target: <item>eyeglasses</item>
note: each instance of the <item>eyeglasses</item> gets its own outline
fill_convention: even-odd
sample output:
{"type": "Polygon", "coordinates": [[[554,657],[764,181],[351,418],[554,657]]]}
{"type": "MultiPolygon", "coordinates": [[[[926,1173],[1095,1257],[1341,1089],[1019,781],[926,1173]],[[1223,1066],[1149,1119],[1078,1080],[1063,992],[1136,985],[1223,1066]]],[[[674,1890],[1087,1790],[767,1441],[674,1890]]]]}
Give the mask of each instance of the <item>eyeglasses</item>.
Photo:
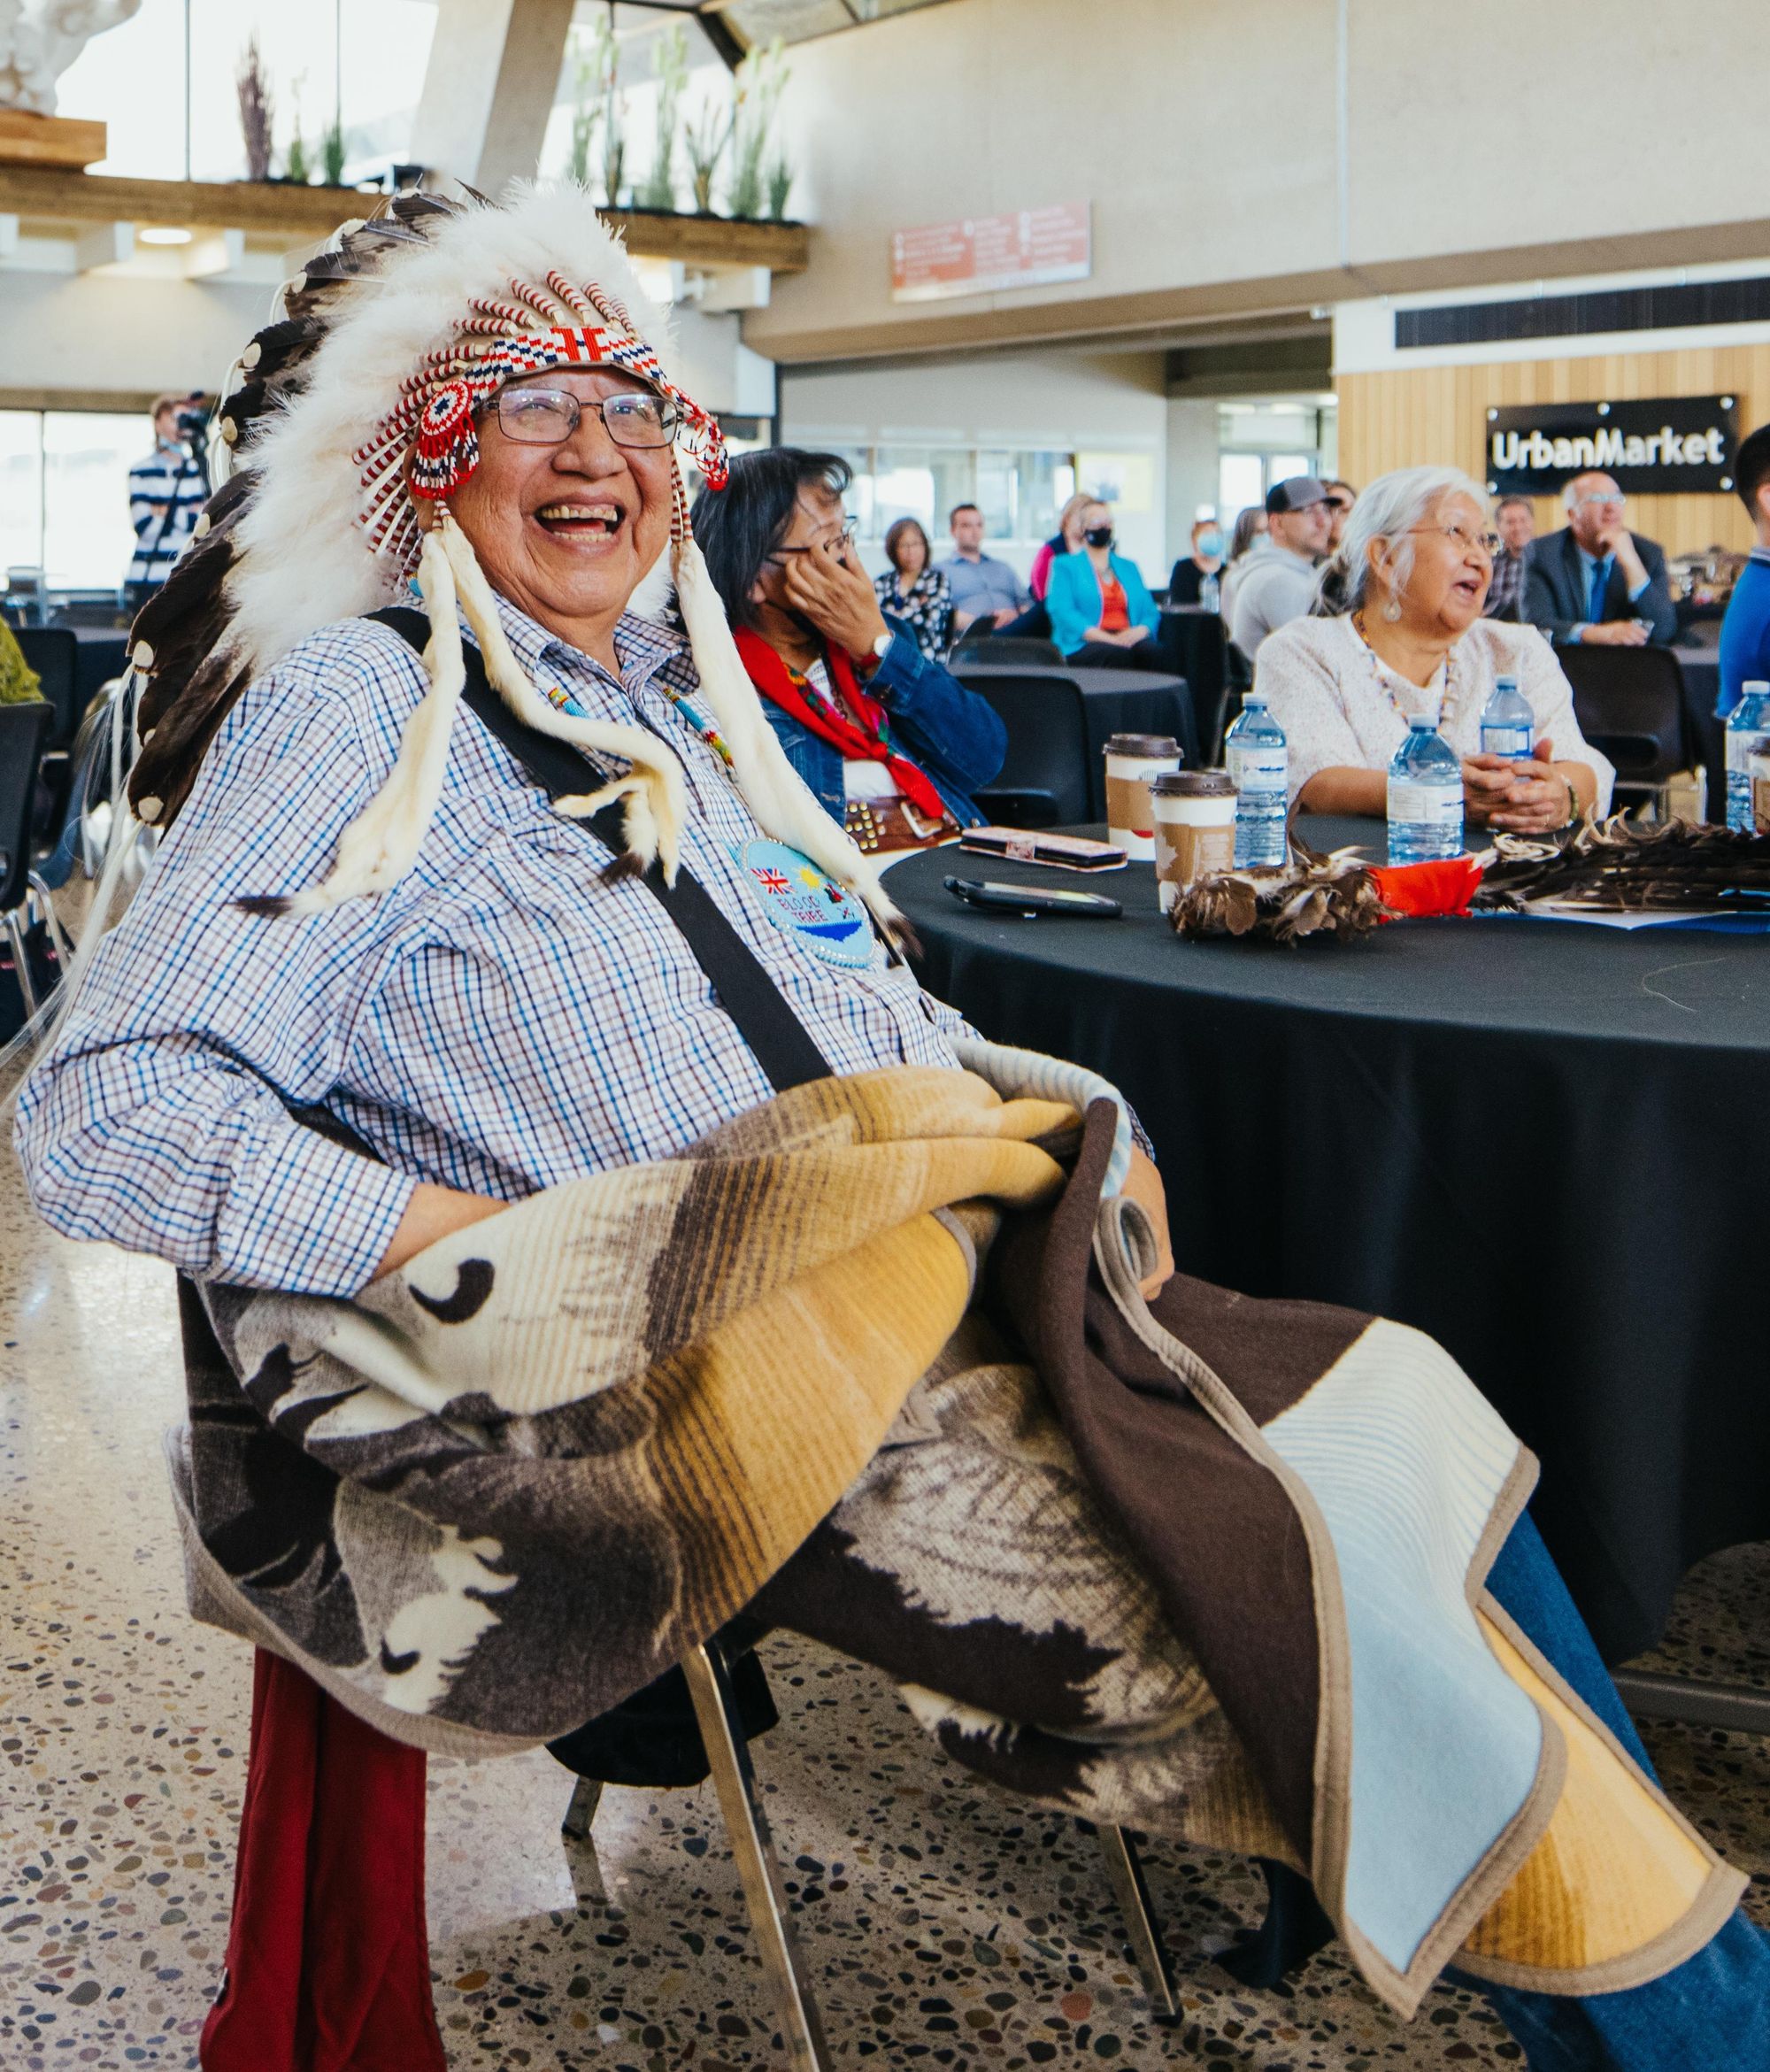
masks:
{"type": "Polygon", "coordinates": [[[575,433],[586,411],[598,414],[611,440],[619,446],[635,450],[669,446],[681,420],[676,404],[655,395],[621,392],[599,400],[581,399],[566,390],[539,388],[508,388],[496,395],[496,408],[500,427],[506,436],[518,443],[548,445],[560,445],[575,433]]]}
{"type": "Polygon", "coordinates": [[[801,554],[826,551],[835,546],[852,544],[858,535],[858,523],[853,518],[846,518],[839,530],[806,543],[778,546],[766,558],[773,560],[790,554],[801,554]]]}
{"type": "Polygon", "coordinates": [[[1574,508],[1588,505],[1620,509],[1626,502],[1626,497],[1620,492],[1589,492],[1576,499],[1574,508]]]}
{"type": "Polygon", "coordinates": [[[1330,509],[1340,513],[1349,513],[1353,507],[1351,499],[1335,496],[1329,496],[1325,501],[1330,509]]]}
{"type": "Polygon", "coordinates": [[[1491,531],[1474,532],[1464,527],[1456,525],[1443,526],[1427,525],[1410,528],[1416,533],[1439,532],[1451,540],[1463,552],[1477,552],[1491,563],[1503,543],[1498,535],[1491,531]]]}

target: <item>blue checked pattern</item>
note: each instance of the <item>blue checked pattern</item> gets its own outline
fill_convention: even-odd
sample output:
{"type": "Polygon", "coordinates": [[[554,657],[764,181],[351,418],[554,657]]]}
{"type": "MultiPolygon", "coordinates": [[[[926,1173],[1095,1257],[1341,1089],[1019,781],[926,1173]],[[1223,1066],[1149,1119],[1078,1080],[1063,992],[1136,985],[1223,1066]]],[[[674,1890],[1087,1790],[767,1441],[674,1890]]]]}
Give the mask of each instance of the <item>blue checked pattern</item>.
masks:
{"type": "MultiPolygon", "coordinates": [[[[233,905],[241,896],[295,892],[325,874],[342,830],[381,785],[425,682],[416,657],[391,630],[358,620],[322,628],[246,690],[127,915],[101,948],[70,1025],[22,1090],[15,1136],[36,1206],[59,1231],[160,1255],[182,1269],[244,1285],[342,1296],[372,1275],[419,1179],[510,1200],[584,1174],[672,1155],[717,1124],[770,1098],[771,1088],[678,932],[641,882],[602,877],[609,853],[586,828],[559,817],[485,728],[463,710],[454,731],[442,803],[415,867],[393,890],[312,917],[257,920],[233,905]],[[378,1167],[293,1121],[288,1110],[317,1103],[358,1131],[389,1163],[378,1167]]],[[[678,752],[691,798],[681,856],[759,958],[838,1072],[909,1063],[953,1067],[963,1019],[927,997],[878,944],[864,970],[827,965],[766,917],[734,852],[759,832],[724,766],[666,694],[695,689],[693,666],[679,633],[631,615],[616,630],[621,680],[501,604],[511,644],[535,680],[596,718],[645,724],[678,752]]]]}

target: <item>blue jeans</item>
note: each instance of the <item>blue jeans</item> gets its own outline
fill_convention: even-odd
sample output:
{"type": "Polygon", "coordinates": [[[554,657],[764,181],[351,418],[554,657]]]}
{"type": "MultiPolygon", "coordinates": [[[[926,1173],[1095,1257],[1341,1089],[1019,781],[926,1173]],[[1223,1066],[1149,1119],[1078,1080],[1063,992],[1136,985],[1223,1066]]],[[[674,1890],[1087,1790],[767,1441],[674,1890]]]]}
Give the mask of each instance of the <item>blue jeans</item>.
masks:
{"type": "MultiPolygon", "coordinates": [[[[1553,1997],[1463,1977],[1460,1982],[1483,1992],[1525,2052],[1532,2072],[1770,2072],[1770,1938],[1737,1912],[1707,1945],[1669,1974],[1633,1990],[1583,1998],[1553,1997]]],[[[1502,1548],[1489,1581],[1495,1598],[1647,1772],[1654,1775],[1643,1745],[1530,1518],[1524,1515],[1502,1548]]]]}

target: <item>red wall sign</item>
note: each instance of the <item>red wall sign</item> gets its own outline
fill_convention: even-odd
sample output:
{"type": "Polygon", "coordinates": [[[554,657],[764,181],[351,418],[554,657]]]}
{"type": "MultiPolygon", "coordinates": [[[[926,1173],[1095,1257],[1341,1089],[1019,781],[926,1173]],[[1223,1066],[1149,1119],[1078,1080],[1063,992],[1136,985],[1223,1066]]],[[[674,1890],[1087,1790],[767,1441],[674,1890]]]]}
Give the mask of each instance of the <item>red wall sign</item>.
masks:
{"type": "Polygon", "coordinates": [[[896,231],[891,237],[892,300],[903,302],[976,295],[1003,289],[1085,279],[1091,272],[1091,214],[1089,202],[1076,202],[896,231]]]}

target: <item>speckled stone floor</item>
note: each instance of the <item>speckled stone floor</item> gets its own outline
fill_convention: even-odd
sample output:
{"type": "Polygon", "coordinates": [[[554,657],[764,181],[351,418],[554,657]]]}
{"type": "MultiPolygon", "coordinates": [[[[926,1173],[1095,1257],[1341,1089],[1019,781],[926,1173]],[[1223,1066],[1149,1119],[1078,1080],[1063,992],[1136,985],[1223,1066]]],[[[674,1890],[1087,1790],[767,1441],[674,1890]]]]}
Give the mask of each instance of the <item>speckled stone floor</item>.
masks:
{"type": "MultiPolygon", "coordinates": [[[[187,1620],[158,1440],[180,1411],[181,1380],[171,1275],[157,1265],[54,1239],[29,1217],[10,1157],[0,1155],[4,1337],[0,1366],[0,2068],[192,2067],[224,1946],[250,1679],[248,1650],[187,1620]]],[[[1257,1911],[1256,1879],[1239,1863],[1153,1845],[1148,1868],[1186,1997],[1177,2026],[1150,2022],[1094,1847],[1066,1823],[989,1793],[939,1760],[878,1675],[779,1637],[766,1650],[785,1723],[758,1746],[758,1763],[797,1901],[799,1931],[839,2065],[1219,2064],[1306,2072],[1520,2064],[1520,2054],[1470,1996],[1440,1989],[1412,2025],[1391,2017],[1330,1951],[1279,1994],[1242,1991],[1210,1960],[1257,1911]]],[[[720,2072],[777,2064],[767,2001],[710,1786],[682,1793],[607,1792],[589,1848],[561,1843],[566,1775],[540,1754],[493,1765],[432,1765],[429,1893],[437,2007],[454,2068],[720,2072]]],[[[1754,1879],[1753,1910],[1770,1920],[1770,1742],[1668,1726],[1650,1729],[1652,1749],[1675,1798],[1754,1879]]],[[[1662,1663],[1770,1684],[1770,1552],[1747,1549],[1716,1560],[1687,1585],[1662,1663]]]]}

